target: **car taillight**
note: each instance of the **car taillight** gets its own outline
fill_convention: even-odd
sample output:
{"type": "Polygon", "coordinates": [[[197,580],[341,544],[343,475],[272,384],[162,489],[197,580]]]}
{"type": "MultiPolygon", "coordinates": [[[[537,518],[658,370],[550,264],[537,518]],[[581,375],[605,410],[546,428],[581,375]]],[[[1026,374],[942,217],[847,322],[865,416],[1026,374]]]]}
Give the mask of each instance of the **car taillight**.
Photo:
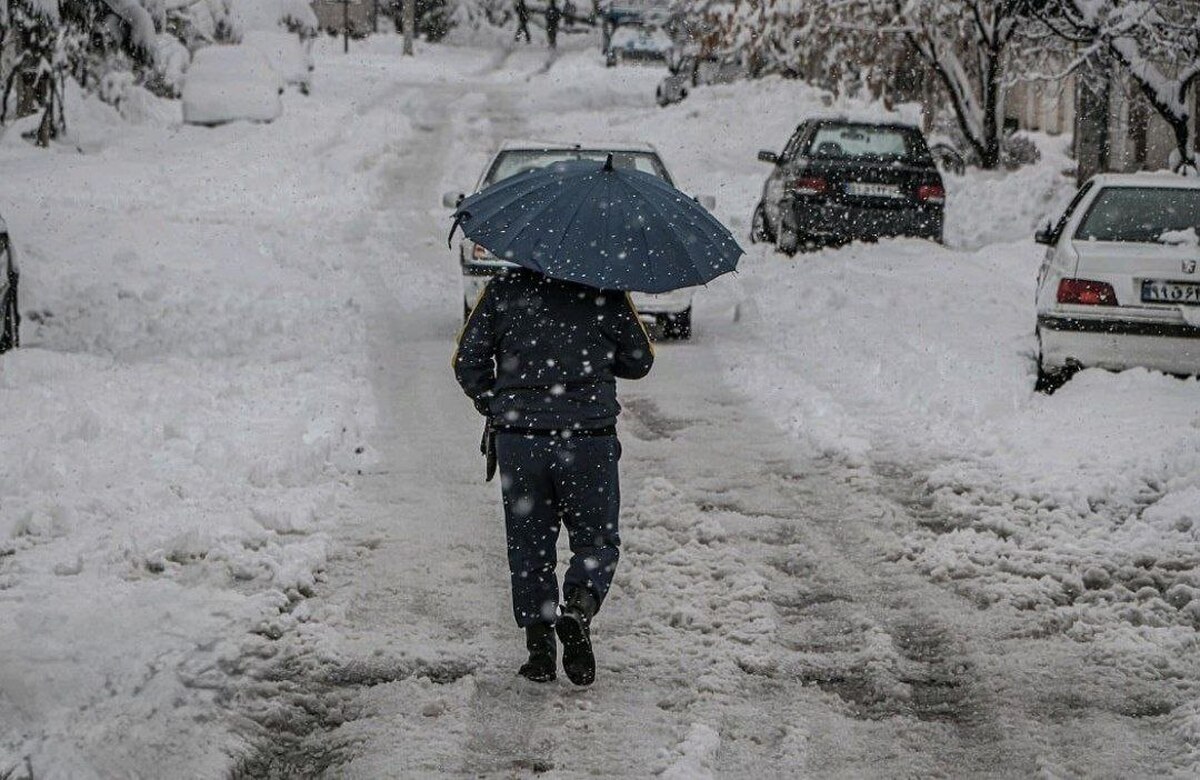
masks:
{"type": "Polygon", "coordinates": [[[1114,306],[1118,304],[1114,289],[1110,283],[1081,279],[1061,279],[1057,291],[1057,302],[1061,304],[1068,304],[1114,306]]]}
{"type": "Polygon", "coordinates": [[[927,185],[919,185],[916,192],[917,200],[930,203],[945,203],[945,191],[943,187],[939,185],[927,185]]]}
{"type": "Polygon", "coordinates": [[[793,180],[790,184],[790,189],[797,194],[808,195],[817,195],[824,194],[828,189],[828,183],[823,177],[801,177],[793,180]]]}

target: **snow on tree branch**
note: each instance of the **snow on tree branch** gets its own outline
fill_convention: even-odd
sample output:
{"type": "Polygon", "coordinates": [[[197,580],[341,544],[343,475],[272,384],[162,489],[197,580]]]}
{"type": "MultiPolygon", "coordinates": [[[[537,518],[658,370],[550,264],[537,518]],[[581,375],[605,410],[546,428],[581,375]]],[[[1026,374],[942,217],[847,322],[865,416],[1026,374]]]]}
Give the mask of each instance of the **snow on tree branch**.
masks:
{"type": "Polygon", "coordinates": [[[1200,77],[1200,1],[1191,0],[1055,0],[1039,10],[1039,18],[1053,33],[1085,46],[1085,55],[1080,62],[1097,57],[1108,58],[1120,64],[1154,109],[1170,126],[1175,137],[1180,167],[1196,168],[1196,139],[1188,97],[1200,77]]]}

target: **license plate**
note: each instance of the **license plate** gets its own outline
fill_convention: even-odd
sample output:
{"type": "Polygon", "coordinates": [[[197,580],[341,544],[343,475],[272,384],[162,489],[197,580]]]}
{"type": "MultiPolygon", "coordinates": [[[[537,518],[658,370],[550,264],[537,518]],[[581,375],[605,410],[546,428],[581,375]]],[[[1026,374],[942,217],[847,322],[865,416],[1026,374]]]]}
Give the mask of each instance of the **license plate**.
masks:
{"type": "Polygon", "coordinates": [[[1184,304],[1193,305],[1200,305],[1200,283],[1184,282],[1173,282],[1157,280],[1143,280],[1142,285],[1141,298],[1143,302],[1184,304]]]}
{"type": "Polygon", "coordinates": [[[857,182],[850,182],[845,185],[845,192],[850,196],[870,197],[898,198],[903,197],[898,186],[889,184],[857,182]]]}

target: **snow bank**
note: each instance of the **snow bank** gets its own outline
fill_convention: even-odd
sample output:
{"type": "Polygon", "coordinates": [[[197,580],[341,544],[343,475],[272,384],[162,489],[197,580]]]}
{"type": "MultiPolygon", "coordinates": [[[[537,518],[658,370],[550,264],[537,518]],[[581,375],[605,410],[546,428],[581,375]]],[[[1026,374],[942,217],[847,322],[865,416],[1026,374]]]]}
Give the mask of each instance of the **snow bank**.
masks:
{"type": "Polygon", "coordinates": [[[749,257],[741,283],[759,313],[740,340],[723,346],[729,378],[814,452],[882,473],[912,485],[908,500],[928,521],[910,533],[901,554],[935,579],[946,581],[984,603],[1002,602],[1016,609],[1048,609],[1083,602],[1135,624],[1194,624],[1181,590],[1175,591],[1180,604],[1160,614],[1160,603],[1140,604],[1139,588],[1151,585],[1159,602],[1172,587],[1197,585],[1191,567],[1179,564],[1200,555],[1191,509],[1200,479],[1200,385],[1138,370],[1119,374],[1085,371],[1054,397],[1033,394],[1032,298],[1039,252],[1031,241],[995,245],[968,255],[913,241],[894,241],[784,259],[760,250],[749,257]]]}
{"type": "Polygon", "coordinates": [[[345,114],[380,84],[355,78],[324,104],[295,97],[300,111],[271,125],[212,129],[128,124],[111,106],[86,98],[67,102],[72,133],[98,140],[66,155],[7,141],[0,149],[0,206],[23,258],[24,348],[0,357],[0,439],[8,456],[0,464],[0,776],[51,776],[220,776],[240,745],[221,709],[221,667],[243,653],[244,636],[286,622],[314,589],[334,548],[330,531],[345,509],[346,479],[373,461],[365,440],[374,420],[360,303],[363,294],[349,237],[387,173],[385,149],[402,145],[411,125],[387,122],[387,137],[342,135],[345,114]]]}

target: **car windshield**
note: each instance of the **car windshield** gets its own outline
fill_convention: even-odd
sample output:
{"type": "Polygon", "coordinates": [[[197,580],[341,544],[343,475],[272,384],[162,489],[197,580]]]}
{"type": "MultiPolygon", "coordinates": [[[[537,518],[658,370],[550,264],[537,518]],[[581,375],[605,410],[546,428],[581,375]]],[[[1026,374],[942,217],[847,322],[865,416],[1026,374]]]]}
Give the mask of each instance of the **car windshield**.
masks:
{"type": "Polygon", "coordinates": [[[818,127],[809,144],[809,156],[830,159],[860,159],[923,160],[929,156],[924,144],[915,132],[893,127],[858,124],[832,124],[818,127]]]}
{"type": "MultiPolygon", "coordinates": [[[[494,162],[483,182],[481,188],[526,171],[539,169],[560,162],[572,160],[587,160],[604,161],[611,151],[605,150],[568,150],[512,150],[501,152],[494,162]]],[[[656,154],[648,152],[612,151],[614,167],[636,169],[669,181],[664,167],[656,154]]]]}
{"type": "Polygon", "coordinates": [[[1075,234],[1075,239],[1115,242],[1157,243],[1167,233],[1192,229],[1200,231],[1200,189],[1190,189],[1155,187],[1107,187],[1100,191],[1075,234]]]}

